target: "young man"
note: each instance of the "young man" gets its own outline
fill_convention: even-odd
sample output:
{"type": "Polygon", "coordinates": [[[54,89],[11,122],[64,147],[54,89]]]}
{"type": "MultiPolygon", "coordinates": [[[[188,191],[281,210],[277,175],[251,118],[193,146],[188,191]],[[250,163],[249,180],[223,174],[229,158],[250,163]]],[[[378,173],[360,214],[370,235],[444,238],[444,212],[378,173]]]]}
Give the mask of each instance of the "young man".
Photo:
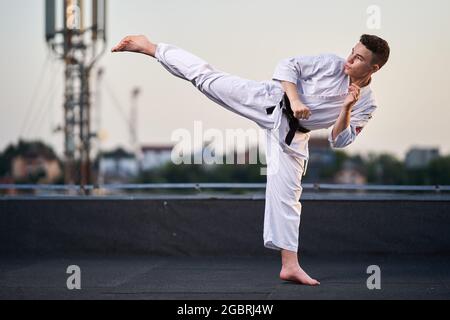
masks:
{"type": "Polygon", "coordinates": [[[210,99],[229,110],[255,122],[266,131],[267,141],[267,166],[268,170],[264,227],[264,246],[280,251],[282,260],[281,279],[307,285],[320,285],[319,281],[311,278],[300,266],[298,259],[298,245],[301,208],[300,197],[302,192],[301,181],[306,172],[307,162],[309,158],[308,143],[311,130],[326,129],[333,126],[329,134],[329,142],[333,148],[343,148],[353,142],[370,119],[377,106],[370,87],[372,76],[388,61],[390,50],[387,41],[373,35],[362,35],[360,40],[352,50],[347,60],[331,54],[292,57],[281,61],[276,69],[272,81],[254,81],[234,76],[218,70],[195,55],[173,45],[162,43],[156,44],[151,42],[144,36],[127,36],[111,52],[137,52],[156,58],[169,72],[176,76],[189,81],[210,99]]]}

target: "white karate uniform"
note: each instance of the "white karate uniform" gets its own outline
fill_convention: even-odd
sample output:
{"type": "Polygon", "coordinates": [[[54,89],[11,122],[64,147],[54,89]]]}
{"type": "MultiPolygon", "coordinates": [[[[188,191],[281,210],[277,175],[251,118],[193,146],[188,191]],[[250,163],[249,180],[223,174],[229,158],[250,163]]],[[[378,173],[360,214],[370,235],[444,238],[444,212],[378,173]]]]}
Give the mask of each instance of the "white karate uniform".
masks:
{"type": "MultiPolygon", "coordinates": [[[[158,43],[155,57],[170,73],[185,80],[189,81],[211,100],[231,111],[253,121],[266,131],[267,143],[266,161],[268,174],[267,179],[264,227],[264,245],[268,248],[279,250],[284,249],[297,252],[301,211],[302,207],[300,201],[302,191],[301,180],[305,174],[309,155],[308,144],[310,133],[296,132],[291,144],[287,146],[285,139],[289,129],[288,121],[280,107],[284,92],[280,81],[288,81],[297,84],[299,96],[303,103],[310,108],[312,115],[308,120],[300,120],[302,126],[310,130],[326,129],[334,125],[341,111],[344,99],[347,95],[350,79],[344,72],[345,59],[329,54],[314,56],[302,56],[285,59],[279,63],[271,81],[255,81],[241,78],[216,69],[205,61],[189,52],[170,44],[158,43]],[[268,116],[266,109],[276,105],[274,112],[268,116]]],[[[361,89],[360,99],[352,109],[350,125],[333,140],[330,131],[329,138],[330,145],[335,148],[342,148],[352,143],[371,117],[376,108],[376,103],[369,85],[361,89]]]]}

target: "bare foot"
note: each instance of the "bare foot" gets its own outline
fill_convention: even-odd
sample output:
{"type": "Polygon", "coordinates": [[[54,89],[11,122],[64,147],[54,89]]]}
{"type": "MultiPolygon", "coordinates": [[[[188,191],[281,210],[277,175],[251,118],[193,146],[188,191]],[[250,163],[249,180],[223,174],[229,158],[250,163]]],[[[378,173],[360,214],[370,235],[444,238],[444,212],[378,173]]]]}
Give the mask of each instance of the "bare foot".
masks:
{"type": "Polygon", "coordinates": [[[320,285],[320,282],[316,280],[311,278],[300,266],[292,267],[287,267],[283,266],[281,271],[280,273],[280,277],[282,280],[294,282],[304,285],[315,286],[320,285]]]}
{"type": "Polygon", "coordinates": [[[112,48],[111,52],[134,52],[141,53],[155,57],[156,48],[156,44],[149,41],[145,36],[141,35],[137,35],[133,36],[128,36],[121,40],[116,46],[112,48]]]}

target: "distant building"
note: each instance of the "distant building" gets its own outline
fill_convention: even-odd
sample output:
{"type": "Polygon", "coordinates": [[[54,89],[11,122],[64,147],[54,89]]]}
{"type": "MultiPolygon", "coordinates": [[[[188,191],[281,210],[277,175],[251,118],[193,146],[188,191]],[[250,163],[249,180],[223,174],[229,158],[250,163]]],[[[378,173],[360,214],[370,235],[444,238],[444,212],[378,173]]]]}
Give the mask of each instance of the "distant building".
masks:
{"type": "Polygon", "coordinates": [[[313,181],[318,183],[323,182],[332,182],[330,181],[322,181],[320,175],[321,170],[325,167],[330,165],[334,163],[336,159],[335,152],[330,146],[327,137],[311,137],[308,143],[310,156],[307,169],[307,173],[304,179],[308,181],[313,181]]]}
{"type": "Polygon", "coordinates": [[[60,163],[56,155],[52,149],[42,143],[35,142],[21,143],[16,156],[11,159],[11,175],[13,180],[17,182],[26,182],[50,184],[55,182],[61,177],[62,171],[60,163]]]}
{"type": "Polygon", "coordinates": [[[334,179],[334,183],[341,184],[349,184],[362,185],[367,183],[367,179],[364,173],[359,169],[357,165],[356,165],[350,161],[346,161],[344,164],[342,169],[336,173],[334,179]]]}
{"type": "Polygon", "coordinates": [[[129,182],[130,179],[134,178],[138,175],[139,171],[139,166],[138,162],[133,153],[128,152],[122,148],[118,148],[110,152],[102,153],[100,157],[99,164],[99,171],[100,183],[124,183],[129,182]]]}
{"type": "Polygon", "coordinates": [[[311,137],[308,143],[309,147],[310,157],[311,162],[319,162],[324,165],[329,164],[335,161],[335,154],[333,149],[331,148],[327,138],[323,137],[311,137]]]}
{"type": "Polygon", "coordinates": [[[141,148],[142,152],[141,167],[142,170],[149,170],[160,167],[171,161],[171,154],[174,146],[168,145],[148,145],[141,148]]]}
{"type": "Polygon", "coordinates": [[[440,156],[438,148],[411,148],[407,153],[405,159],[405,164],[408,169],[418,169],[426,167],[432,160],[440,156]]]}

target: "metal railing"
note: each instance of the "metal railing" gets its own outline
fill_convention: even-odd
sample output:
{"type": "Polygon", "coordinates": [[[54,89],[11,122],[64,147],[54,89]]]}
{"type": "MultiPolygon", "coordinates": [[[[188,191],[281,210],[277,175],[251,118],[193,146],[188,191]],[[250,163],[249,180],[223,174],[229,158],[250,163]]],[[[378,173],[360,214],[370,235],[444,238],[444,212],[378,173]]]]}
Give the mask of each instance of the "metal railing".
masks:
{"type": "MultiPolygon", "coordinates": [[[[51,185],[19,184],[15,185],[11,184],[0,184],[0,191],[75,191],[83,193],[96,190],[133,190],[137,191],[160,190],[191,190],[201,192],[204,190],[252,190],[265,189],[266,183],[155,183],[153,184],[120,184],[88,185],[84,186],[76,185],[51,185]]],[[[302,185],[303,190],[328,191],[361,191],[394,192],[428,192],[437,193],[450,191],[450,186],[446,185],[425,186],[403,185],[365,185],[343,184],[315,184],[307,183],[302,185]]]]}

